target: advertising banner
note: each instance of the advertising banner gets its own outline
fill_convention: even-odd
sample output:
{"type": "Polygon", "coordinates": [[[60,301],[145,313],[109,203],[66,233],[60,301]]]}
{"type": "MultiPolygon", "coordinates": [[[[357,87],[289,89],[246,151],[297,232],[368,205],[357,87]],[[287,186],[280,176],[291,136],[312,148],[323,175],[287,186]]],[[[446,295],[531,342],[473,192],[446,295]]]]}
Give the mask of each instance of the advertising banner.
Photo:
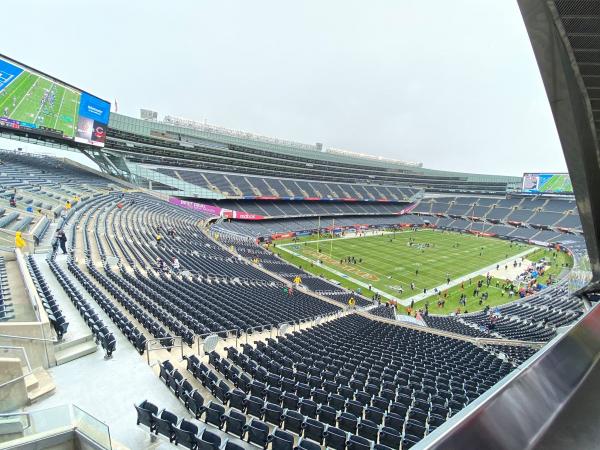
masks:
{"type": "Polygon", "coordinates": [[[263,220],[266,218],[260,215],[252,214],[241,211],[236,211],[222,208],[212,205],[203,204],[172,197],[169,198],[169,203],[188,209],[202,213],[229,219],[248,220],[263,220]]]}

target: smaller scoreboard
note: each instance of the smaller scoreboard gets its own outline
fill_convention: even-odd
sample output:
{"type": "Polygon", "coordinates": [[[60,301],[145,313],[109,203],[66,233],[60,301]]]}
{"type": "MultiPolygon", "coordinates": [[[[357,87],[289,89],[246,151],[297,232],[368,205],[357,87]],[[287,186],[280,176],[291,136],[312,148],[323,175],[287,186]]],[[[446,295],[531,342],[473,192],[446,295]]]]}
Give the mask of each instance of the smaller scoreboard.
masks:
{"type": "Polygon", "coordinates": [[[522,192],[532,194],[573,194],[573,189],[572,184],[568,173],[524,173],[522,183],[522,192]]]}

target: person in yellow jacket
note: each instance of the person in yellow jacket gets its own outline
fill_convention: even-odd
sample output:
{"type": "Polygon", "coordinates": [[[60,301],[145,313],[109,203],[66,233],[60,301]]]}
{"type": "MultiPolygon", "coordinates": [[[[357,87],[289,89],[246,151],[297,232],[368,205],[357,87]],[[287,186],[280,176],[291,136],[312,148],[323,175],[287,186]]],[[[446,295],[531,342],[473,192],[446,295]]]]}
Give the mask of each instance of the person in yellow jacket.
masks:
{"type": "Polygon", "coordinates": [[[24,238],[22,236],[22,232],[18,231],[17,231],[15,235],[15,247],[21,249],[22,249],[26,247],[26,242],[24,238]]]}
{"type": "Polygon", "coordinates": [[[353,296],[351,296],[348,302],[348,304],[350,308],[354,308],[355,306],[355,300],[353,296]]]}
{"type": "Polygon", "coordinates": [[[298,285],[301,284],[301,280],[300,276],[296,276],[293,280],[294,283],[298,285]]]}
{"type": "Polygon", "coordinates": [[[70,201],[67,200],[65,204],[65,208],[66,210],[70,210],[72,206],[70,201]]]}

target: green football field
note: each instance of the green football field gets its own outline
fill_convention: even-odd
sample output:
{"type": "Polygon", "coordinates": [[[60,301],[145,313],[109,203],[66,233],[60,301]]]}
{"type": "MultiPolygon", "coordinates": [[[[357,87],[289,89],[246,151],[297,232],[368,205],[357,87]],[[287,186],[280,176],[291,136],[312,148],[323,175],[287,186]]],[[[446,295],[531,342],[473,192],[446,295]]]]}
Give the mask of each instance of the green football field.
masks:
{"type": "MultiPolygon", "coordinates": [[[[485,276],[473,277],[471,284],[465,282],[464,287],[458,285],[446,290],[446,298],[441,295],[433,295],[414,304],[415,309],[423,309],[427,303],[431,314],[450,314],[460,308],[461,312],[474,312],[482,309],[486,306],[493,307],[517,299],[517,294],[511,297],[505,285],[505,280],[493,278],[489,287],[485,283],[485,276]],[[478,280],[482,280],[483,285],[477,298],[473,292],[478,280]],[[463,294],[467,296],[466,304],[462,305],[458,302],[463,294]],[[487,293],[488,299],[480,302],[482,293],[487,293]],[[443,306],[438,304],[439,299],[445,299],[443,306]]],[[[527,255],[527,259],[533,262],[537,262],[544,258],[548,265],[544,274],[537,278],[539,283],[548,284],[549,278],[558,279],[572,266],[572,257],[565,253],[551,248],[540,248],[527,255]]],[[[399,308],[400,312],[406,313],[406,308],[399,308]]]]}
{"type": "Polygon", "coordinates": [[[572,185],[568,176],[560,175],[554,175],[539,189],[543,192],[558,192],[565,191],[572,192],[572,185]]]}
{"type": "Polygon", "coordinates": [[[342,285],[352,289],[358,288],[348,277],[373,286],[399,298],[406,298],[446,283],[447,275],[452,279],[469,274],[528,250],[531,246],[497,239],[444,231],[423,230],[399,232],[392,234],[343,239],[323,239],[317,243],[314,236],[307,240],[294,243],[277,244],[276,252],[285,259],[296,265],[300,265],[310,272],[340,281],[342,285]],[[306,257],[313,261],[322,261],[322,266],[332,268],[348,276],[337,276],[316,264],[312,264],[285,251],[285,249],[306,257]],[[350,256],[356,258],[357,264],[341,261],[350,256]],[[415,291],[410,290],[410,282],[415,282],[415,291]],[[403,294],[398,289],[403,288],[403,294]]]}
{"type": "Polygon", "coordinates": [[[0,115],[15,120],[31,123],[61,131],[68,137],[74,137],[76,129],[76,120],[79,107],[79,93],[63,86],[24,70],[8,87],[0,92],[0,115]]]}

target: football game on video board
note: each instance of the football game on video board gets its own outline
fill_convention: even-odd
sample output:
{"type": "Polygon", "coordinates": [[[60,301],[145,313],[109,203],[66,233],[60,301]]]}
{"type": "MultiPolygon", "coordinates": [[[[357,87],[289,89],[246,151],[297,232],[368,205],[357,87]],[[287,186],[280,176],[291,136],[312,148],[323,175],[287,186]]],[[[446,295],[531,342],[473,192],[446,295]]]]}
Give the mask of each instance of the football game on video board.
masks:
{"type": "Polygon", "coordinates": [[[554,194],[573,194],[573,189],[569,174],[565,173],[524,173],[523,178],[522,193],[541,194],[545,193],[554,194]]]}
{"type": "Polygon", "coordinates": [[[104,146],[110,111],[110,103],[27,67],[0,54],[0,126],[8,128],[31,132],[42,135],[61,138],[96,146],[104,146]]]}

